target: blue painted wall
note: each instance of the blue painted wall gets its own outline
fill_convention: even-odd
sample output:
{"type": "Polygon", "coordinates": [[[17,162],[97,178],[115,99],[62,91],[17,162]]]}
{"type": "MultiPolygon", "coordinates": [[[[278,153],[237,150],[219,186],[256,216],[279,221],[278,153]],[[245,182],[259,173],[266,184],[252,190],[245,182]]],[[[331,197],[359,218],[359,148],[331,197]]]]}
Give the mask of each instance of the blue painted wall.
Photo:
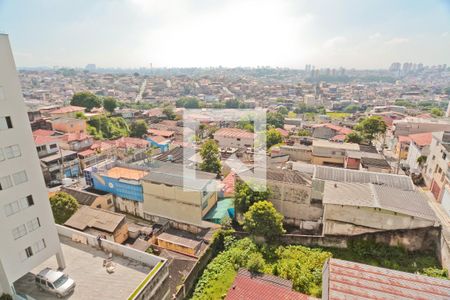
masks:
{"type": "Polygon", "coordinates": [[[160,144],[152,140],[151,137],[147,137],[147,141],[149,142],[151,146],[157,147],[162,151],[160,152],[165,152],[169,150],[169,144],[160,144]]]}

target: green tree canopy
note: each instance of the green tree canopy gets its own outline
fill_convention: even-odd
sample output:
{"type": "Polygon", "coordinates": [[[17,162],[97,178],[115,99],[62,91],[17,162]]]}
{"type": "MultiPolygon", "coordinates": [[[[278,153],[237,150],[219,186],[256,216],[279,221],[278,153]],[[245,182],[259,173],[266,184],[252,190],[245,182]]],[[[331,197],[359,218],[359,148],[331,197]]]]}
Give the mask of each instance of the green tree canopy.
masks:
{"type": "Polygon", "coordinates": [[[142,138],[144,134],[146,134],[148,129],[147,125],[145,121],[146,120],[137,120],[133,122],[130,127],[130,136],[140,138],[142,138]]]}
{"type": "Polygon", "coordinates": [[[267,125],[270,125],[276,128],[282,128],[284,125],[284,116],[281,114],[277,112],[268,112],[266,118],[267,125]]]}
{"type": "Polygon", "coordinates": [[[437,107],[433,107],[430,111],[431,114],[435,117],[442,117],[444,114],[443,110],[437,107]]]}
{"type": "Polygon", "coordinates": [[[282,106],[280,106],[279,108],[278,106],[277,112],[283,115],[283,116],[287,116],[289,112],[289,111],[286,107],[282,106]]]}
{"type": "Polygon", "coordinates": [[[351,104],[349,105],[344,108],[344,112],[350,113],[354,113],[357,112],[360,108],[360,106],[355,104],[351,104]]]}
{"type": "Polygon", "coordinates": [[[225,101],[225,108],[239,108],[241,105],[240,101],[236,99],[230,99],[225,101]]]}
{"type": "Polygon", "coordinates": [[[351,143],[355,143],[359,144],[363,141],[363,137],[357,132],[350,132],[345,138],[345,142],[351,143]]]}
{"type": "Polygon", "coordinates": [[[92,135],[96,139],[116,139],[122,137],[129,136],[129,130],[128,125],[125,120],[121,117],[107,117],[104,115],[100,116],[95,116],[91,118],[87,121],[88,127],[87,129],[88,133],[92,135]]]}
{"type": "Polygon", "coordinates": [[[238,212],[243,213],[247,212],[250,206],[259,201],[267,200],[271,192],[267,189],[263,189],[259,187],[255,184],[255,188],[254,189],[246,183],[240,180],[236,180],[235,187],[235,207],[238,212]]]}
{"type": "Polygon", "coordinates": [[[222,164],[221,166],[220,153],[219,148],[216,142],[212,139],[207,139],[203,144],[200,150],[200,155],[202,159],[202,163],[200,165],[200,169],[203,171],[214,173],[220,176],[222,164]]]}
{"type": "Polygon", "coordinates": [[[112,97],[105,97],[103,100],[103,105],[104,109],[111,113],[113,113],[115,109],[118,105],[118,103],[116,99],[112,97]]]}
{"type": "Polygon", "coordinates": [[[285,232],[283,225],[283,216],[277,212],[272,203],[267,201],[260,201],[255,203],[254,203],[244,215],[244,229],[248,232],[253,235],[260,236],[264,236],[267,240],[272,241],[278,237],[285,232]]]}
{"type": "Polygon", "coordinates": [[[165,106],[167,107],[164,107],[163,111],[162,111],[165,116],[166,114],[166,117],[170,120],[174,120],[176,116],[174,112],[174,111],[173,107],[169,106],[165,106]]]}
{"type": "Polygon", "coordinates": [[[383,134],[385,133],[387,128],[386,124],[380,116],[373,116],[363,119],[356,125],[355,129],[360,132],[363,137],[369,141],[369,143],[372,143],[373,139],[379,134],[383,134]]]}
{"type": "Polygon", "coordinates": [[[266,134],[266,140],[267,148],[269,148],[273,146],[282,142],[282,138],[281,133],[277,130],[273,128],[271,129],[269,129],[266,134]]]}
{"type": "Polygon", "coordinates": [[[297,133],[298,136],[311,136],[311,132],[309,130],[305,129],[300,129],[297,133]]]}
{"type": "Polygon", "coordinates": [[[57,224],[64,224],[78,209],[79,205],[76,199],[72,196],[64,192],[59,192],[49,198],[54,218],[57,224]]]}
{"type": "Polygon", "coordinates": [[[182,97],[176,101],[176,106],[179,107],[190,108],[192,109],[201,107],[199,99],[198,99],[194,97],[182,97]]]}
{"type": "Polygon", "coordinates": [[[94,94],[86,91],[87,92],[79,92],[74,94],[72,98],[70,103],[71,105],[85,107],[88,112],[92,110],[95,107],[100,107],[102,106],[102,102],[100,98],[94,94]]]}

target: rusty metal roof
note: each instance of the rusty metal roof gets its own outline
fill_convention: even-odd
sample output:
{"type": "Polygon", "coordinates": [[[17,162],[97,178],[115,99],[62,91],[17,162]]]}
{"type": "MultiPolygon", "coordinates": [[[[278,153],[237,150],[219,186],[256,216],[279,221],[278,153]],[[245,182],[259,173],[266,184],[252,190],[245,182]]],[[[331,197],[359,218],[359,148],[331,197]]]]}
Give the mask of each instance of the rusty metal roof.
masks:
{"type": "Polygon", "coordinates": [[[421,275],[403,272],[347,261],[331,258],[326,263],[324,269],[324,279],[328,278],[328,282],[323,282],[324,287],[328,287],[328,291],[323,291],[324,296],[328,294],[328,299],[392,299],[450,299],[450,281],[421,275]]]}

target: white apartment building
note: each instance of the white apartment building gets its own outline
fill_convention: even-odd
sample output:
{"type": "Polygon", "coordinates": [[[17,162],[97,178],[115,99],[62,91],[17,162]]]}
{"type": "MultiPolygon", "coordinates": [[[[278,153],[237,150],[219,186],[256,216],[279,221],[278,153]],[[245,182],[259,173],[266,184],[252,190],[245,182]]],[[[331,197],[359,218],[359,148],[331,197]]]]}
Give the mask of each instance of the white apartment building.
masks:
{"type": "Polygon", "coordinates": [[[56,255],[59,267],[63,268],[65,265],[57,232],[53,219],[46,189],[33,139],[25,105],[22,97],[20,85],[7,34],[0,34],[0,239],[0,293],[14,294],[14,288],[13,283],[52,256],[56,255]]]}

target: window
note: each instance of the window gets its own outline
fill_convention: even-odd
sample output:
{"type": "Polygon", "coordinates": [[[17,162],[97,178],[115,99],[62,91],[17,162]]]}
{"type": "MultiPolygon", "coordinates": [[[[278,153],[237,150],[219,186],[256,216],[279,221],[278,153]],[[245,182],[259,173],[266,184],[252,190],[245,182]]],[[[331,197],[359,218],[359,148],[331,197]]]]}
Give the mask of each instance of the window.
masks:
{"type": "Polygon", "coordinates": [[[33,249],[35,253],[37,253],[41,251],[46,248],[45,240],[43,239],[33,244],[33,249]]]}
{"type": "Polygon", "coordinates": [[[25,250],[26,257],[28,258],[32,256],[33,255],[33,251],[32,251],[31,247],[27,247],[25,250]]]}
{"type": "Polygon", "coordinates": [[[101,207],[101,205],[100,204],[95,207],[100,209],[101,207]]]}
{"type": "Polygon", "coordinates": [[[18,185],[27,181],[28,180],[26,172],[24,170],[13,174],[12,173],[13,180],[15,185],[18,185]]]}
{"type": "Polygon", "coordinates": [[[32,220],[27,222],[27,226],[28,232],[31,232],[37,229],[41,226],[40,223],[39,218],[36,218],[32,220]]]}
{"type": "Polygon", "coordinates": [[[27,230],[25,225],[23,224],[13,229],[12,232],[13,238],[16,240],[23,236],[27,234],[27,230]]]}
{"type": "Polygon", "coordinates": [[[6,116],[4,117],[0,117],[0,130],[9,129],[13,128],[11,118],[10,116],[6,116]]]}
{"type": "Polygon", "coordinates": [[[21,151],[19,145],[15,144],[17,145],[13,145],[6,147],[5,146],[4,153],[5,151],[5,156],[9,159],[10,159],[21,156],[21,151]]]}
{"type": "Polygon", "coordinates": [[[5,158],[4,154],[1,148],[0,151],[0,161],[3,161],[5,158]]]}
{"type": "Polygon", "coordinates": [[[111,199],[107,199],[107,204],[112,204],[112,200],[111,199]]]}
{"type": "Polygon", "coordinates": [[[20,207],[18,201],[14,201],[10,203],[5,205],[4,206],[5,215],[8,216],[10,216],[20,211],[20,207]]]}
{"type": "Polygon", "coordinates": [[[4,205],[4,209],[6,217],[13,215],[22,210],[33,205],[34,205],[34,201],[32,195],[28,195],[28,196],[16,200],[4,205]]]}
{"type": "Polygon", "coordinates": [[[54,149],[57,148],[57,144],[51,144],[50,147],[50,149],[54,149]]]}
{"type": "Polygon", "coordinates": [[[435,160],[435,155],[433,155],[432,158],[432,160],[435,160]]]}
{"type": "Polygon", "coordinates": [[[444,159],[445,160],[447,156],[447,154],[445,153],[442,154],[442,159],[444,159]]]}
{"type": "Polygon", "coordinates": [[[11,177],[8,175],[6,176],[0,177],[0,190],[4,190],[11,187],[12,185],[11,177]]]}

